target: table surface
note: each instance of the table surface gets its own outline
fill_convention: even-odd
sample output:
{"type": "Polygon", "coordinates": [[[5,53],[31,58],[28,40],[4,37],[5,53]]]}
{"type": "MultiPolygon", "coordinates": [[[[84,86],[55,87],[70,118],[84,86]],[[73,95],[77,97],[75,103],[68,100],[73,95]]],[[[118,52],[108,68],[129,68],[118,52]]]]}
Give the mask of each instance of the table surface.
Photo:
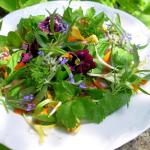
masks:
{"type": "Polygon", "coordinates": [[[150,150],[150,129],[149,129],[135,139],[128,143],[117,149],[115,150],[150,150]]]}

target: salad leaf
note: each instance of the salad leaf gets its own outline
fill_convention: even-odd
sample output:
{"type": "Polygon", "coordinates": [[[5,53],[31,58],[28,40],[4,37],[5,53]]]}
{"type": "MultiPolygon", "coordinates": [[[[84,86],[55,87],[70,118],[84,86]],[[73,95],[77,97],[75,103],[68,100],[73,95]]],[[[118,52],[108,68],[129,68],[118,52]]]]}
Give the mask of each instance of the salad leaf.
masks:
{"type": "Polygon", "coordinates": [[[2,35],[0,35],[0,48],[5,47],[7,43],[7,37],[2,35]]]}
{"type": "Polygon", "coordinates": [[[67,101],[71,101],[74,96],[78,95],[78,94],[80,90],[80,89],[76,87],[77,86],[71,84],[67,81],[63,81],[59,82],[53,83],[54,91],[56,99],[55,97],[55,99],[63,102],[67,101]],[[63,92],[66,91],[65,93],[63,92]]]}
{"type": "Polygon", "coordinates": [[[71,24],[77,19],[83,17],[83,11],[81,7],[78,9],[77,8],[74,12],[72,8],[68,7],[69,8],[65,9],[63,16],[63,19],[70,24],[71,24]]]}
{"type": "Polygon", "coordinates": [[[10,31],[12,32],[9,32],[7,37],[8,45],[14,48],[22,47],[21,46],[21,45],[23,41],[20,35],[16,32],[10,31]]]}
{"type": "Polygon", "coordinates": [[[103,120],[105,116],[104,117],[104,113],[103,109],[100,108],[100,105],[95,103],[91,101],[90,97],[79,97],[81,98],[76,98],[75,101],[74,105],[71,107],[73,107],[72,110],[78,119],[87,120],[89,122],[93,122],[98,123],[103,120]]]}
{"type": "Polygon", "coordinates": [[[112,93],[108,92],[106,92],[101,100],[97,103],[92,102],[91,98],[89,97],[76,97],[71,101],[69,101],[65,103],[59,108],[56,117],[57,115],[57,119],[58,123],[63,125],[67,128],[75,128],[81,120],[86,120],[89,122],[93,122],[97,123],[101,122],[104,118],[119,108],[125,104],[127,104],[130,100],[131,93],[117,93],[116,95],[112,95],[112,93]]]}
{"type": "Polygon", "coordinates": [[[58,124],[62,124],[63,125],[67,128],[74,128],[78,122],[78,121],[76,117],[72,111],[72,109],[73,101],[68,101],[70,102],[67,102],[60,107],[57,112],[56,116],[58,124]]]}
{"type": "Polygon", "coordinates": [[[32,32],[37,30],[37,24],[44,19],[44,16],[43,15],[39,15],[37,16],[31,16],[28,18],[22,18],[17,26],[19,35],[26,41],[30,43],[35,39],[34,36],[34,32],[32,32]]]}
{"type": "Polygon", "coordinates": [[[22,52],[25,52],[21,50],[18,51],[12,54],[11,58],[9,59],[7,63],[7,67],[10,68],[11,72],[9,73],[12,73],[13,72],[15,67],[20,60],[20,59],[22,52]]]}
{"type": "Polygon", "coordinates": [[[101,107],[104,111],[106,117],[107,116],[113,112],[118,109],[122,106],[129,103],[131,95],[132,94],[131,91],[129,93],[125,92],[126,93],[122,92],[119,92],[114,95],[113,94],[109,92],[105,93],[103,98],[101,102],[101,107]]]}
{"type": "Polygon", "coordinates": [[[132,60],[133,62],[133,58],[132,54],[129,54],[131,53],[127,51],[117,47],[116,46],[113,50],[113,54],[111,55],[113,55],[112,60],[114,64],[118,67],[124,67],[124,65],[131,65],[132,60]]]}
{"type": "Polygon", "coordinates": [[[92,6],[90,9],[89,7],[86,11],[86,12],[85,16],[89,18],[92,18],[95,14],[96,12],[94,8],[92,6]]]}

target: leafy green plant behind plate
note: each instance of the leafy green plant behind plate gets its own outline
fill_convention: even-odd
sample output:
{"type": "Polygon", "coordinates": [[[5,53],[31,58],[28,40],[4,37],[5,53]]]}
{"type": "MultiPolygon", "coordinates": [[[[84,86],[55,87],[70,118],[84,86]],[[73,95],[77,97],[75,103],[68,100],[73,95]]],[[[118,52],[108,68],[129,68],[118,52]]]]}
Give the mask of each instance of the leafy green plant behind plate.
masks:
{"type": "Polygon", "coordinates": [[[11,149],[2,144],[0,144],[0,150],[11,150],[11,149]]]}

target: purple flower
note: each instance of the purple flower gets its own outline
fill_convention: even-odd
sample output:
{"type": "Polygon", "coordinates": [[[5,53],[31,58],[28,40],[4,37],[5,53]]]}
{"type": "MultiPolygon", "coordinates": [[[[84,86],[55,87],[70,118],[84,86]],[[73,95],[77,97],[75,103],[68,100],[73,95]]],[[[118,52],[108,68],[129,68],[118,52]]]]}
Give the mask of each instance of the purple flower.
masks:
{"type": "Polygon", "coordinates": [[[83,89],[87,88],[84,83],[80,83],[79,86],[79,88],[83,89]]]}
{"type": "Polygon", "coordinates": [[[33,57],[39,56],[38,55],[38,50],[40,47],[36,40],[35,40],[31,43],[24,43],[22,44],[21,49],[26,50],[26,51],[31,53],[33,57]]]}
{"type": "Polygon", "coordinates": [[[30,100],[33,100],[34,98],[33,94],[30,94],[29,97],[30,100]]]}
{"type": "MultiPolygon", "coordinates": [[[[68,24],[64,23],[64,22],[60,16],[59,15],[55,15],[54,18],[54,32],[60,32],[65,33],[66,32],[68,28],[68,24]]],[[[51,33],[50,25],[51,21],[51,16],[48,17],[43,21],[38,24],[38,28],[42,31],[44,32],[51,33]]]]}
{"type": "Polygon", "coordinates": [[[65,64],[67,63],[68,59],[64,57],[60,57],[59,60],[60,64],[64,65],[65,64]]]}
{"type": "Polygon", "coordinates": [[[38,28],[42,30],[40,31],[47,32],[49,33],[50,28],[49,23],[50,25],[50,17],[47,17],[46,19],[38,24],[38,28]]]}
{"type": "Polygon", "coordinates": [[[75,55],[74,57],[70,63],[69,64],[70,69],[75,72],[77,73],[81,73],[85,74],[90,70],[96,68],[96,64],[93,60],[93,57],[90,55],[88,50],[86,49],[84,50],[80,50],[76,52],[75,53],[76,57],[75,55]],[[78,61],[79,58],[79,62],[78,61]],[[77,61],[78,63],[76,63],[77,61]]]}
{"type": "Polygon", "coordinates": [[[26,106],[26,110],[27,112],[31,111],[35,109],[35,104],[31,103],[27,103],[26,106]]]}
{"type": "Polygon", "coordinates": [[[43,51],[39,51],[37,52],[39,56],[40,55],[43,56],[44,54],[44,52],[43,51]]]}
{"type": "Polygon", "coordinates": [[[69,82],[73,84],[75,83],[75,81],[72,73],[70,74],[69,75],[69,82]]]}
{"type": "Polygon", "coordinates": [[[24,101],[32,101],[34,98],[33,94],[29,94],[31,95],[26,95],[23,97],[24,101]]]}
{"type": "Polygon", "coordinates": [[[29,62],[32,57],[32,54],[28,53],[22,53],[22,57],[21,62],[25,63],[29,62]]]}
{"type": "Polygon", "coordinates": [[[28,95],[23,97],[24,101],[28,101],[29,100],[29,96],[28,95]]]}

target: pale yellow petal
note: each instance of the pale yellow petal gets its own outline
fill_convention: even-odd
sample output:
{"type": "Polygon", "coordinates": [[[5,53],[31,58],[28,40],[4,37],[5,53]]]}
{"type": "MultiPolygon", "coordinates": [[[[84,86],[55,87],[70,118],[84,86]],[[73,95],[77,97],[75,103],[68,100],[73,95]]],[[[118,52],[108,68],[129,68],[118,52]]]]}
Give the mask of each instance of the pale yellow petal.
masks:
{"type": "Polygon", "coordinates": [[[90,36],[85,39],[85,40],[87,43],[91,43],[95,44],[98,43],[98,39],[96,35],[94,35],[94,34],[90,36]]]}
{"type": "Polygon", "coordinates": [[[74,26],[72,28],[71,35],[78,40],[84,40],[84,38],[81,34],[78,28],[74,26]]]}

